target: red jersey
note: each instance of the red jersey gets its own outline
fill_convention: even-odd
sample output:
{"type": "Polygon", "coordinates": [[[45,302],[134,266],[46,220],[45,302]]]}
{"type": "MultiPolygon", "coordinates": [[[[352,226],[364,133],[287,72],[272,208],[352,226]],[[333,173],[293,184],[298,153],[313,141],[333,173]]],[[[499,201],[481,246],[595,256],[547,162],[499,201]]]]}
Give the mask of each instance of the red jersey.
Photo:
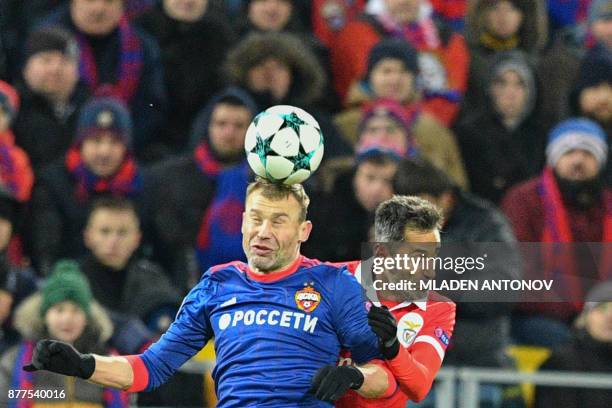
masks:
{"type": "MultiPolygon", "coordinates": [[[[398,387],[394,394],[387,398],[367,399],[352,390],[346,394],[336,403],[336,407],[345,408],[370,408],[374,407],[397,408],[405,408],[408,401],[420,401],[427,395],[440,368],[453,331],[455,320],[456,305],[451,301],[431,291],[426,302],[381,302],[390,310],[397,320],[397,335],[401,346],[398,355],[392,360],[386,360],[386,367],[395,377],[398,387]]],[[[338,365],[352,364],[349,352],[343,352],[338,365]]],[[[351,262],[346,264],[351,272],[357,276],[360,272],[358,267],[360,262],[351,262]]]]}

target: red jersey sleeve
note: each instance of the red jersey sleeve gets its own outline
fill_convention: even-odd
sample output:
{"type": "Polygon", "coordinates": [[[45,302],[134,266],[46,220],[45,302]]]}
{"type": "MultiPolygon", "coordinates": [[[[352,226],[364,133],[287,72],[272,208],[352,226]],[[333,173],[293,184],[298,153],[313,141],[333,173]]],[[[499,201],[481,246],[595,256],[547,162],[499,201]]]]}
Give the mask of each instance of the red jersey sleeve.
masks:
{"type": "Polygon", "coordinates": [[[425,317],[423,327],[413,341],[408,347],[402,346],[397,356],[392,360],[387,360],[387,364],[396,379],[401,390],[413,401],[420,401],[427,395],[440,368],[454,328],[456,307],[453,302],[428,302],[427,309],[424,313],[425,317]]]}

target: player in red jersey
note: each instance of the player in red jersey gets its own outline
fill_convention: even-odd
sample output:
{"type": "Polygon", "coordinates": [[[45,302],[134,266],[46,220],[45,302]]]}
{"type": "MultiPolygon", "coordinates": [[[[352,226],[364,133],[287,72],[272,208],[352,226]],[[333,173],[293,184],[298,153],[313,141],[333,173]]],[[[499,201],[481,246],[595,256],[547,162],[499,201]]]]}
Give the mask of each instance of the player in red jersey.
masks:
{"type": "MultiPolygon", "coordinates": [[[[362,271],[362,264],[357,261],[348,263],[348,268],[366,288],[370,298],[378,301],[372,306],[368,315],[368,322],[379,338],[380,347],[388,368],[396,379],[399,388],[388,398],[366,399],[354,392],[349,392],[336,403],[336,407],[345,408],[366,407],[405,408],[408,401],[420,401],[426,396],[441,365],[455,324],[455,303],[434,292],[418,290],[418,282],[435,278],[435,269],[418,268],[412,273],[385,270],[382,274],[373,274],[370,262],[365,262],[362,271]],[[396,282],[408,280],[416,283],[416,290],[404,291],[392,290],[374,290],[374,280],[380,280],[375,286],[380,289],[383,282],[396,282]]],[[[411,257],[435,257],[439,246],[441,217],[440,212],[428,201],[416,197],[396,196],[378,206],[375,217],[375,238],[378,243],[395,242],[400,245],[378,245],[375,251],[377,257],[393,258],[399,251],[411,257]]],[[[339,365],[351,364],[350,355],[341,356],[339,365]]]]}

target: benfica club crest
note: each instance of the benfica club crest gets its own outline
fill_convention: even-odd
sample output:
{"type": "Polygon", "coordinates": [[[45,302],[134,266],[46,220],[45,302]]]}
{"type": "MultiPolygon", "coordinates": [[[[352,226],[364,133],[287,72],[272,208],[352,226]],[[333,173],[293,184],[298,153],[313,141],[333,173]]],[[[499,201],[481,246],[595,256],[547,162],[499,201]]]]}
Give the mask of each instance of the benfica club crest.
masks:
{"type": "Polygon", "coordinates": [[[305,284],[304,289],[298,290],[295,294],[295,298],[296,304],[299,309],[304,311],[308,313],[313,311],[319,305],[321,298],[320,293],[315,290],[310,284],[305,284]]]}

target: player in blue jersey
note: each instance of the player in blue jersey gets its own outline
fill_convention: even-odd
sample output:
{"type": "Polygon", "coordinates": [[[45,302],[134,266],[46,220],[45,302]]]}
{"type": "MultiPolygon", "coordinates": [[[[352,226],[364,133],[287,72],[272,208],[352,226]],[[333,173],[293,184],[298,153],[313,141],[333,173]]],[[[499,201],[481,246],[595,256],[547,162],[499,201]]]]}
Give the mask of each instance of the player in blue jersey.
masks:
{"type": "Polygon", "coordinates": [[[31,364],[25,370],[44,369],[62,374],[81,377],[102,385],[133,391],[150,390],[162,384],[184,363],[214,337],[218,363],[213,372],[220,407],[311,407],[330,406],[325,401],[334,401],[353,388],[366,397],[375,398],[392,394],[396,387],[395,380],[379,359],[378,339],[369,326],[363,289],[346,269],[308,259],[300,255],[300,244],[308,239],[313,224],[305,219],[309,200],[301,185],[282,186],[259,180],[249,185],[242,223],[243,247],[249,263],[233,262],[211,268],[185,298],[175,320],[166,333],[143,354],[131,356],[109,357],[80,353],[68,344],[47,340],[38,343],[31,364]],[[340,349],[348,349],[359,366],[353,367],[336,365],[340,349]]]}

